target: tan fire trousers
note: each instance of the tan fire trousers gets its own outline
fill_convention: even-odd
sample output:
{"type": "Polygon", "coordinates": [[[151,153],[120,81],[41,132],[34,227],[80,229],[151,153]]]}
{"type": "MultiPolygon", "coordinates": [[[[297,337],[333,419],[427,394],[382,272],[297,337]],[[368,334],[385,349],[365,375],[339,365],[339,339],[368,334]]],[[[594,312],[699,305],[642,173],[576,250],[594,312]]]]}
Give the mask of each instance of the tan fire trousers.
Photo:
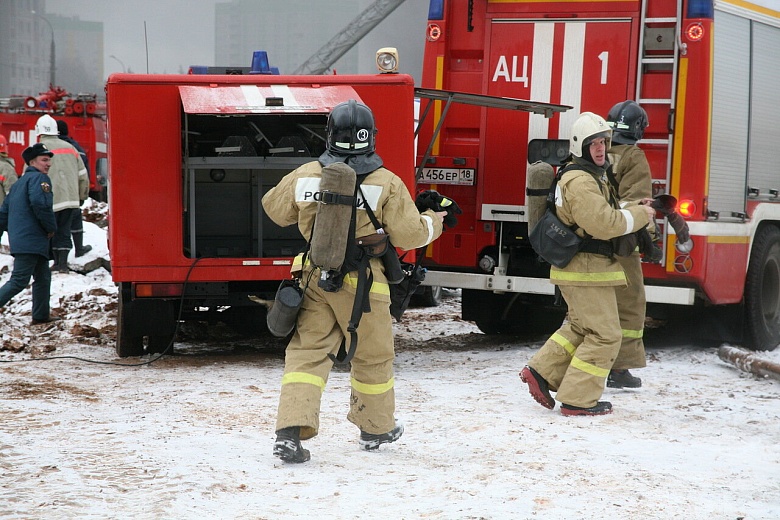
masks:
{"type": "Polygon", "coordinates": [[[531,359],[528,365],[538,372],[549,384],[550,390],[557,392],[555,399],[569,405],[587,408],[595,406],[602,395],[606,378],[615,360],[621,345],[622,333],[618,312],[617,295],[618,286],[572,286],[560,285],[560,289],[569,309],[569,320],[560,327],[531,359]]]}
{"type": "Polygon", "coordinates": [[[646,366],[645,350],[643,340],[646,310],[646,298],[640,254],[636,252],[628,257],[615,257],[624,269],[628,283],[626,287],[616,287],[618,308],[623,337],[620,350],[613,366],[614,369],[622,369],[641,368],[646,366]]]}
{"type": "MultiPolygon", "coordinates": [[[[354,301],[354,294],[343,288],[335,293],[324,291],[316,285],[316,277],[306,290],[294,334],[286,350],[285,365],[278,410],[276,430],[292,426],[301,426],[301,439],[308,439],[318,434],[321,399],[333,364],[328,354],[336,355],[344,337],[348,350],[350,339],[348,325],[354,301]]],[[[395,402],[393,368],[394,350],[391,319],[388,302],[371,300],[371,313],[364,313],[358,328],[358,346],[351,364],[351,385],[350,408],[347,419],[365,432],[376,434],[386,433],[395,427],[395,402]]]]}

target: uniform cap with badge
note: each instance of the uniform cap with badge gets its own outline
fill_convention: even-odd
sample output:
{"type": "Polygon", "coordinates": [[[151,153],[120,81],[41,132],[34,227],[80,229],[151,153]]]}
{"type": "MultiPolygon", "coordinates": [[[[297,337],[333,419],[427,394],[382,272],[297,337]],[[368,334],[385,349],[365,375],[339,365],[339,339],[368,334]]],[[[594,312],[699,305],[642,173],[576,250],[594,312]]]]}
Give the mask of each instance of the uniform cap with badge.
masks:
{"type": "Polygon", "coordinates": [[[37,143],[27,148],[22,152],[22,156],[25,162],[25,164],[29,165],[30,161],[40,156],[44,156],[53,157],[54,154],[42,143],[37,143]]]}

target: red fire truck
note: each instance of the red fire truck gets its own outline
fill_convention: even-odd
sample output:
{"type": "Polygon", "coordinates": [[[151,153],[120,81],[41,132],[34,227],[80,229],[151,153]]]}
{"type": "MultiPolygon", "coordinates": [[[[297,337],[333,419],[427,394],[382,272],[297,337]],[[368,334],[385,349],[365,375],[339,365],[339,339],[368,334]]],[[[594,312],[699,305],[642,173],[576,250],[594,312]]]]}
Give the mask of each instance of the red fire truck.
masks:
{"type": "Polygon", "coordinates": [[[708,307],[707,317],[715,317],[752,349],[774,349],[780,341],[780,187],[775,148],[780,141],[780,103],[775,92],[780,81],[780,13],[764,0],[552,0],[430,0],[422,87],[452,92],[421,106],[432,114],[423,122],[419,142],[434,141],[428,149],[417,150],[418,189],[435,189],[457,201],[464,211],[458,226],[427,249],[425,262],[429,269],[425,284],[463,288],[463,317],[491,333],[538,327],[548,330],[560,323],[560,314],[550,313],[553,289],[547,278],[550,267],[538,261],[528,243],[526,168],[538,159],[558,166],[568,153],[569,127],[581,111],[591,111],[605,116],[613,103],[634,98],[649,114],[650,125],[640,143],[652,167],[655,194],[668,193],[678,198],[678,211],[687,221],[695,244],[691,252],[676,251],[673,229],[664,229],[664,262],[644,265],[649,308],[657,313],[674,305],[708,307]],[[455,103],[465,93],[544,101],[573,107],[550,115],[455,103]]]}
{"type": "Polygon", "coordinates": [[[73,96],[61,87],[50,86],[49,90],[36,96],[13,96],[9,98],[0,98],[0,133],[6,137],[9,147],[9,154],[14,160],[19,174],[23,173],[24,165],[21,155],[24,149],[37,142],[35,127],[38,118],[46,113],[57,119],[67,122],[70,137],[79,143],[87,154],[90,174],[90,196],[99,201],[105,201],[107,141],[105,104],[99,102],[94,94],[73,96]]]}
{"type": "Polygon", "coordinates": [[[379,132],[377,151],[388,167],[414,188],[414,81],[404,74],[294,76],[237,74],[163,75],[113,74],[107,81],[107,96],[109,131],[112,145],[109,154],[109,241],[113,278],[119,285],[116,351],[122,357],[166,350],[180,320],[221,321],[265,328],[265,308],[259,301],[272,300],[280,281],[287,278],[293,258],[307,243],[295,226],[280,228],[265,216],[260,202],[263,195],[285,175],[302,164],[315,160],[324,151],[327,116],[335,105],[349,99],[358,99],[372,108],[379,132]]]}

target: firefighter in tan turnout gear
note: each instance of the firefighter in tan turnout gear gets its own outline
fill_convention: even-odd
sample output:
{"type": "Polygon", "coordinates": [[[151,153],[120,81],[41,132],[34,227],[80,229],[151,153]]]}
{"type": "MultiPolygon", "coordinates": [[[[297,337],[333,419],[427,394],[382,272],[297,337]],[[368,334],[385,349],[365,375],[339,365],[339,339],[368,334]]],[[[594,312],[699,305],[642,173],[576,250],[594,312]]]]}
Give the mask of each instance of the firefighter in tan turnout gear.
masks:
{"type": "MultiPolygon", "coordinates": [[[[608,151],[608,159],[611,166],[608,177],[616,192],[621,205],[652,198],[652,183],[650,167],[644,153],[635,143],[643,137],[645,128],[649,125],[648,117],[644,109],[634,101],[626,100],[613,106],[608,113],[607,122],[612,129],[612,146],[608,151]]],[[[636,251],[629,256],[616,256],[626,274],[628,285],[617,290],[618,305],[623,338],[620,350],[607,379],[607,386],[613,388],[641,388],[641,379],[632,375],[629,368],[641,368],[646,366],[645,352],[643,338],[646,310],[646,299],[640,253],[636,251]]]]}
{"type": "Polygon", "coordinates": [[[75,214],[81,211],[81,201],[88,197],[89,181],[86,168],[81,157],[75,147],[71,144],[58,138],[59,132],[56,121],[48,114],[40,117],[36,124],[36,132],[39,138],[54,155],[51,164],[49,175],[52,180],[54,199],[54,210],[57,222],[57,230],[51,242],[54,259],[54,264],[50,267],[53,271],[65,273],[69,272],[68,265],[68,256],[73,244],[73,239],[77,241],[77,253],[83,246],[82,238],[84,233],[72,235],[72,223],[76,218],[75,214]]]}
{"type": "MultiPolygon", "coordinates": [[[[382,167],[383,161],[375,152],[375,130],[373,114],[367,106],[352,100],[335,106],[327,122],[327,151],[316,161],[305,164],[287,175],[263,197],[262,203],[267,215],[280,226],[297,225],[304,238],[311,238],[318,212],[318,201],[328,196],[319,188],[325,174],[356,175],[354,198],[331,194],[330,202],[349,205],[355,220],[351,239],[385,233],[394,246],[407,250],[423,247],[442,234],[445,212],[419,211],[402,180],[392,172],[382,167]]],[[[303,255],[301,284],[305,291],[295,330],[286,352],[276,427],[277,438],[272,452],[286,462],[300,463],[310,459],[309,451],[303,448],[300,441],[318,435],[321,398],[336,355],[344,343],[350,343],[348,328],[361,278],[357,271],[338,274],[315,266],[316,258],[303,255]]],[[[403,426],[394,418],[395,404],[393,366],[394,354],[389,287],[381,258],[370,258],[368,297],[370,311],[363,314],[358,326],[359,343],[351,360],[351,393],[348,420],[360,429],[359,445],[366,450],[375,450],[382,444],[396,441],[403,434],[403,426]]],[[[332,243],[341,243],[340,237],[333,236],[332,243]]],[[[340,225],[334,221],[331,233],[340,225]]]]}
{"type": "Polygon", "coordinates": [[[11,186],[18,180],[14,160],[8,156],[8,147],[6,138],[0,134],[0,204],[1,204],[10,191],[11,186]]]}
{"type": "Polygon", "coordinates": [[[556,403],[549,391],[555,391],[563,415],[598,415],[611,413],[611,403],[599,400],[603,392],[605,380],[618,354],[623,336],[618,311],[617,291],[627,285],[626,276],[619,262],[603,250],[610,248],[610,239],[633,233],[648,225],[655,212],[649,206],[649,199],[620,209],[609,187],[606,172],[608,166],[607,151],[611,144],[611,130],[604,119],[593,113],[583,112],[572,125],[570,143],[571,160],[556,187],[555,202],[558,217],[564,224],[577,227],[575,231],[580,236],[591,235],[595,252],[579,251],[565,268],[550,267],[550,281],[558,286],[569,308],[569,320],[554,333],[521,371],[521,378],[528,386],[532,397],[544,407],[552,409],[556,403]]]}

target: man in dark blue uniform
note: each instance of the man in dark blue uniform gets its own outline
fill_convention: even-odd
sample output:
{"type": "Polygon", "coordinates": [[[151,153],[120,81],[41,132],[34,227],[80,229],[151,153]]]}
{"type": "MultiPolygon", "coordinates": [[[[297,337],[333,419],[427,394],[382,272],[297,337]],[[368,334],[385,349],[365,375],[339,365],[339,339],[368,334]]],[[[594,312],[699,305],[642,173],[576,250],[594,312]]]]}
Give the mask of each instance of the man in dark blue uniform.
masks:
{"type": "Polygon", "coordinates": [[[53,154],[40,142],[22,151],[22,157],[28,166],[20,179],[13,187],[0,208],[0,230],[8,231],[11,254],[14,258],[14,267],[10,280],[0,288],[0,307],[5,306],[11,299],[25,288],[32,276],[34,280],[32,288],[32,325],[46,323],[62,319],[50,314],[50,296],[51,274],[49,267],[50,253],[50,240],[56,230],[56,222],[53,207],[52,187],[48,174],[53,154]]]}

